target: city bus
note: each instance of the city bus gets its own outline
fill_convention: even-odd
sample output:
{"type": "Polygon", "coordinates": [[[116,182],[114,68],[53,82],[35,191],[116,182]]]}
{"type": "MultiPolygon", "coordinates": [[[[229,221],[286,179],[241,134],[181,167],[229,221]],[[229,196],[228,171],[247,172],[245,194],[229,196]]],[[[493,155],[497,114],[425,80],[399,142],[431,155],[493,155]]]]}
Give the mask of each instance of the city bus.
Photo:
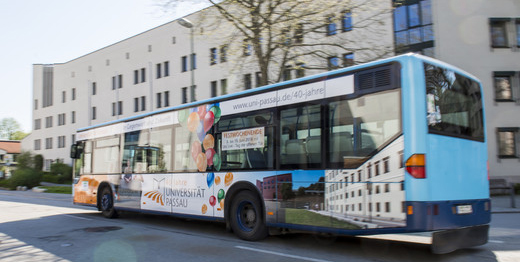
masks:
{"type": "Polygon", "coordinates": [[[120,210],[166,214],[180,217],[221,221],[240,238],[252,241],[263,239],[271,234],[299,231],[338,235],[362,235],[431,232],[434,253],[446,253],[456,249],[480,245],[487,243],[490,217],[490,206],[487,163],[487,148],[482,87],[475,77],[455,67],[434,59],[415,54],[408,54],[186,104],[81,129],[76,134],[77,142],[71,147],[71,157],[75,160],[73,204],[95,206],[106,217],[115,218],[120,210]]]}

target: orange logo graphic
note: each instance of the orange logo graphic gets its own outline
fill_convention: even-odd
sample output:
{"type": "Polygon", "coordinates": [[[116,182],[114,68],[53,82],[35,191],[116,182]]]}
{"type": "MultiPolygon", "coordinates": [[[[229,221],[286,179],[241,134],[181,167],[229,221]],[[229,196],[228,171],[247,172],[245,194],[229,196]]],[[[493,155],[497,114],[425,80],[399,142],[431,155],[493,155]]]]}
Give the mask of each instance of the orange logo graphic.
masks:
{"type": "Polygon", "coordinates": [[[156,191],[150,191],[144,194],[144,196],[145,196],[159,204],[160,202],[161,206],[164,206],[163,197],[163,195],[159,192],[155,190],[156,191]]]}

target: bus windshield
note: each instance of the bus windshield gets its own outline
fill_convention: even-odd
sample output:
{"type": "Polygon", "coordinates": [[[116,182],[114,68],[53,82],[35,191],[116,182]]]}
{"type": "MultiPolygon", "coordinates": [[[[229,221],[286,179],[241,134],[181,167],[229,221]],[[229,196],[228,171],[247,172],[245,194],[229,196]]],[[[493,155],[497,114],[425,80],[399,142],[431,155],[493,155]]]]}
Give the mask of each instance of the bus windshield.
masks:
{"type": "Polygon", "coordinates": [[[482,95],[480,91],[480,87],[478,83],[451,70],[424,63],[427,99],[427,116],[429,133],[451,136],[484,142],[483,116],[482,95]]]}

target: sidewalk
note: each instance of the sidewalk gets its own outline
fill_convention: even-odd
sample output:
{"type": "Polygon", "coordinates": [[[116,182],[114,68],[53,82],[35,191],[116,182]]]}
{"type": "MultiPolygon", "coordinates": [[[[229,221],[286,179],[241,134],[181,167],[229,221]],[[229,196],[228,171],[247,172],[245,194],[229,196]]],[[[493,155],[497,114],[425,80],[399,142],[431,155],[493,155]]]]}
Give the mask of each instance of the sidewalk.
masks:
{"type": "Polygon", "coordinates": [[[491,207],[492,213],[520,213],[520,195],[515,195],[516,208],[512,208],[511,205],[511,196],[507,196],[503,195],[505,196],[491,196],[491,207]]]}

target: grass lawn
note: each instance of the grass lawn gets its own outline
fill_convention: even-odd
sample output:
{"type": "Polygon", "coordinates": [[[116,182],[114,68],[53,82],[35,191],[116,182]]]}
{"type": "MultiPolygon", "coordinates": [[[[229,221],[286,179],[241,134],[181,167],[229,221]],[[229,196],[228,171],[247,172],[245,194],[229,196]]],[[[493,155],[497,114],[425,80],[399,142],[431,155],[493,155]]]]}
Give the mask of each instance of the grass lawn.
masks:
{"type": "Polygon", "coordinates": [[[68,194],[72,194],[72,187],[56,186],[40,186],[39,188],[47,189],[48,190],[44,192],[46,193],[57,193],[68,194]]]}
{"type": "Polygon", "coordinates": [[[286,216],[286,223],[300,224],[307,225],[326,227],[330,227],[346,229],[360,229],[360,227],[349,223],[344,221],[342,221],[332,217],[326,216],[313,212],[303,209],[297,209],[285,208],[286,216]]]}

